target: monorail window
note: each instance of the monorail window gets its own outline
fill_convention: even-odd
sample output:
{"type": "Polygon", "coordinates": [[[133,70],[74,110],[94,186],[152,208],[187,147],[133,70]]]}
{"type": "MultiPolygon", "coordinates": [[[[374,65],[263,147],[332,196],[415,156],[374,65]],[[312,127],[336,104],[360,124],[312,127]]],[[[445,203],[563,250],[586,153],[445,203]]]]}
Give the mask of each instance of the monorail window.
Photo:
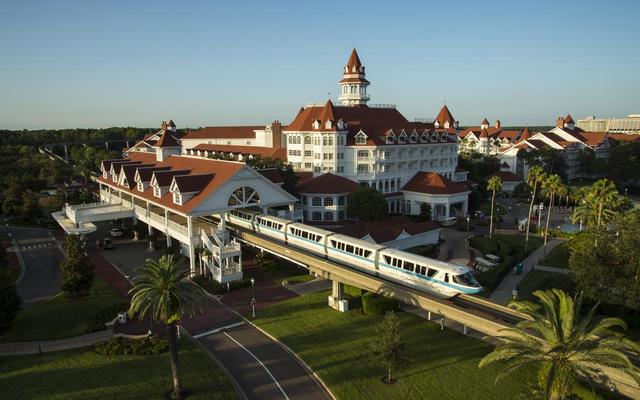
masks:
{"type": "Polygon", "coordinates": [[[384,255],[383,258],[384,256],[385,263],[391,265],[391,262],[392,260],[390,256],[384,255]]]}
{"type": "Polygon", "coordinates": [[[404,269],[413,272],[414,270],[414,264],[410,262],[404,261],[403,268],[404,269]]]}
{"type": "Polygon", "coordinates": [[[346,251],[350,253],[354,253],[354,246],[350,245],[347,244],[345,250],[346,251]]]}
{"type": "Polygon", "coordinates": [[[416,272],[422,275],[426,275],[427,273],[427,267],[423,266],[418,266],[417,265],[416,272]],[[419,268],[419,272],[418,270],[419,268]]]}
{"type": "Polygon", "coordinates": [[[438,271],[434,269],[430,268],[429,268],[427,272],[427,275],[428,277],[432,277],[436,275],[438,271]]]}

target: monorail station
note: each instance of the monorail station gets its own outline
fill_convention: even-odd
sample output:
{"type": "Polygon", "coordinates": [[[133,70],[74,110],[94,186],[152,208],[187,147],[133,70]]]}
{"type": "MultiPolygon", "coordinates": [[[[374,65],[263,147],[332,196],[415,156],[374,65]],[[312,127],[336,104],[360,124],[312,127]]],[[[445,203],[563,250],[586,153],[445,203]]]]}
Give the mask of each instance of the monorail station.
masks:
{"type": "Polygon", "coordinates": [[[149,234],[154,235],[156,231],[165,235],[169,247],[174,239],[181,243],[181,252],[189,258],[192,276],[197,274],[197,248],[207,248],[213,256],[203,256],[202,261],[217,282],[227,282],[242,278],[240,244],[231,239],[225,225],[227,211],[235,209],[252,209],[293,220],[297,214],[293,204],[298,200],[260,173],[241,162],[206,159],[179,154],[164,136],[155,145],[155,152],[131,152],[126,158],[102,161],[101,175],[98,179],[100,190],[100,203],[76,206],[67,205],[63,211],[54,213],[54,217],[68,234],[85,234],[96,230],[92,222],[126,218],[132,218],[135,223],[143,222],[148,225],[149,234]]]}

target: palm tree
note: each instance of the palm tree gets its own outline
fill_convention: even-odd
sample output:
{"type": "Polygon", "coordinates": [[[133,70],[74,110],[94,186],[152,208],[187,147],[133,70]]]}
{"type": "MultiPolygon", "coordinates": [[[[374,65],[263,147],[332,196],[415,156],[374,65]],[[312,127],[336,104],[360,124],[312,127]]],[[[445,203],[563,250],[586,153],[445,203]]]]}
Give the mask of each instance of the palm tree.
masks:
{"type": "Polygon", "coordinates": [[[529,171],[527,177],[527,182],[532,188],[532,196],[528,214],[526,229],[525,252],[527,251],[528,245],[530,225],[531,214],[533,209],[533,205],[535,200],[536,194],[537,189],[540,183],[544,181],[545,177],[545,174],[541,167],[537,166],[533,166],[529,171]]]}
{"type": "Polygon", "coordinates": [[[493,230],[494,210],[496,192],[502,190],[502,182],[501,178],[497,176],[493,176],[488,180],[487,185],[487,190],[493,191],[492,192],[491,214],[490,225],[489,238],[491,238],[493,230]]]}
{"type": "Polygon", "coordinates": [[[142,320],[148,312],[154,322],[162,321],[167,327],[173,382],[173,388],[172,397],[178,399],[182,398],[182,389],[178,369],[179,365],[178,358],[177,325],[184,314],[191,316],[195,313],[196,309],[205,296],[203,289],[187,279],[190,270],[183,267],[183,259],[174,260],[173,255],[164,256],[158,261],[147,259],[143,267],[138,270],[138,275],[134,280],[134,286],[129,292],[132,296],[129,312],[131,316],[137,315],[142,320]]]}
{"type": "Polygon", "coordinates": [[[597,226],[600,226],[606,222],[602,218],[605,213],[605,206],[609,205],[613,208],[617,207],[619,203],[619,194],[615,185],[612,181],[605,178],[595,182],[591,188],[590,193],[597,206],[597,226]]]}
{"type": "Polygon", "coordinates": [[[546,193],[546,195],[549,199],[549,205],[545,229],[544,242],[545,247],[547,243],[548,234],[548,230],[550,219],[552,209],[554,201],[556,195],[564,193],[565,189],[560,177],[556,174],[548,176],[542,184],[542,188],[546,193]]]}
{"type": "MultiPolygon", "coordinates": [[[[208,260],[209,266],[210,266],[212,261],[211,258],[213,255],[213,253],[207,247],[203,247],[201,253],[201,258],[200,256],[201,262],[202,265],[202,258],[204,258],[208,260]]],[[[205,263],[203,270],[205,277],[206,275],[207,267],[205,263]]]]}
{"type": "Polygon", "coordinates": [[[576,301],[561,289],[534,292],[542,307],[530,302],[514,301],[509,305],[531,318],[520,322],[515,327],[502,330],[504,334],[497,337],[501,341],[494,350],[480,361],[479,368],[492,364],[499,364],[502,368],[495,382],[524,367],[537,369],[537,384],[548,399],[561,400],[574,393],[585,390],[582,381],[586,380],[590,387],[592,381],[602,374],[601,367],[607,367],[624,372],[640,383],[640,370],[629,360],[629,354],[637,356],[640,352],[639,345],[610,330],[613,326],[626,329],[626,323],[618,318],[605,318],[593,321],[598,303],[583,317],[581,317],[581,298],[576,301]]]}

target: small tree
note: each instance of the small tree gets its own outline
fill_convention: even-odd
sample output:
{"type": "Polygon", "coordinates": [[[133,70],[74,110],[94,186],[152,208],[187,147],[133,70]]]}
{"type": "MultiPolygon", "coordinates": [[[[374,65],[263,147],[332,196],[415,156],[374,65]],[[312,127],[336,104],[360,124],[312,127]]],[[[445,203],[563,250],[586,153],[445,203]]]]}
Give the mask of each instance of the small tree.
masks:
{"type": "Polygon", "coordinates": [[[9,328],[11,323],[15,318],[21,307],[22,302],[16,291],[16,287],[7,268],[0,268],[0,332],[1,332],[9,328]]]}
{"type": "Polygon", "coordinates": [[[377,340],[372,343],[372,349],[374,357],[384,366],[386,373],[385,379],[388,384],[392,383],[392,374],[397,365],[403,360],[404,344],[400,331],[400,323],[396,314],[392,310],[386,314],[384,320],[377,326],[377,340]]]}
{"type": "Polygon", "coordinates": [[[347,212],[349,216],[354,217],[361,221],[379,220],[386,217],[388,213],[388,204],[382,193],[375,189],[370,187],[361,186],[350,193],[348,197],[347,212]]]}
{"type": "Polygon", "coordinates": [[[66,255],[60,264],[61,274],[61,289],[65,292],[75,296],[84,294],[92,287],[95,276],[94,268],[89,261],[88,257],[84,253],[81,241],[78,235],[67,235],[63,247],[66,255]]]}

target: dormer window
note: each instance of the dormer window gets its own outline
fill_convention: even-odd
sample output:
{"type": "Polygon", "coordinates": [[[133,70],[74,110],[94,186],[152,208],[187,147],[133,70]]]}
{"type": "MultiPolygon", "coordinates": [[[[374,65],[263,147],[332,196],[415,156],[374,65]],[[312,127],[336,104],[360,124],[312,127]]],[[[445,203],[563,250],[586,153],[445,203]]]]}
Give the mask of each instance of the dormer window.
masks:
{"type": "Polygon", "coordinates": [[[137,190],[141,192],[145,191],[144,190],[144,185],[142,181],[138,181],[137,184],[137,190]]]}
{"type": "Polygon", "coordinates": [[[420,140],[420,142],[423,143],[427,143],[429,142],[429,138],[427,133],[425,132],[421,135],[420,140]]]}
{"type": "Polygon", "coordinates": [[[320,122],[319,120],[315,120],[312,125],[313,127],[313,129],[320,129],[320,122]]]}
{"type": "Polygon", "coordinates": [[[436,129],[440,127],[440,124],[437,120],[436,122],[435,120],[434,125],[436,129]]]}
{"type": "Polygon", "coordinates": [[[339,119],[337,125],[340,130],[346,129],[347,125],[345,121],[343,119],[339,119]]]}
{"type": "Polygon", "coordinates": [[[363,145],[367,144],[367,136],[363,133],[365,132],[360,131],[355,137],[355,141],[357,145],[363,145]]]}
{"type": "Polygon", "coordinates": [[[331,129],[333,126],[333,122],[331,120],[327,120],[325,123],[325,129],[331,129]]]}
{"type": "Polygon", "coordinates": [[[113,174],[112,176],[112,180],[115,184],[116,183],[118,182],[118,178],[117,174],[113,174]]]}
{"type": "Polygon", "coordinates": [[[108,179],[108,173],[106,169],[104,170],[103,171],[103,177],[104,179],[108,179]]]}
{"type": "Polygon", "coordinates": [[[438,135],[434,132],[431,136],[431,141],[433,142],[437,142],[438,140],[438,135]]]}
{"type": "Polygon", "coordinates": [[[176,204],[181,205],[182,203],[182,197],[180,193],[176,191],[176,192],[173,193],[173,202],[176,204]]]}
{"type": "Polygon", "coordinates": [[[410,137],[409,140],[410,143],[417,143],[418,139],[417,133],[414,131],[410,137]]]}
{"type": "Polygon", "coordinates": [[[396,137],[393,131],[389,131],[387,135],[386,136],[386,143],[389,144],[394,144],[395,142],[396,137]]]}
{"type": "Polygon", "coordinates": [[[398,137],[398,142],[399,144],[403,144],[406,143],[407,137],[406,133],[403,130],[398,137]]]}
{"type": "Polygon", "coordinates": [[[161,197],[161,191],[160,187],[156,186],[154,186],[153,189],[153,193],[155,197],[161,197]]]}

